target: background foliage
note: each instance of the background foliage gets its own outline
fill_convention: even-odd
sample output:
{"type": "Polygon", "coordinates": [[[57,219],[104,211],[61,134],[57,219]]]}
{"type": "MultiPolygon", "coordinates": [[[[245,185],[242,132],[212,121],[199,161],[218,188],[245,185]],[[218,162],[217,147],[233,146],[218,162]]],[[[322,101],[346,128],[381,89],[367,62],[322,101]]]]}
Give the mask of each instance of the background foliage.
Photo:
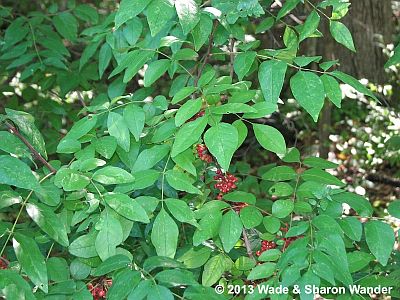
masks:
{"type": "MultiPolygon", "coordinates": [[[[399,257],[393,224],[400,215],[399,201],[392,201],[389,206],[375,211],[370,201],[357,191],[356,179],[368,166],[387,165],[398,167],[399,142],[398,125],[390,132],[385,130],[398,120],[396,109],[386,105],[389,88],[363,82],[341,71],[338,61],[301,51],[303,45],[323,37],[322,27],[326,26],[336,44],[355,52],[356,48],[349,30],[341,20],[351,7],[349,1],[327,0],[323,1],[189,0],[124,0],[119,5],[105,1],[93,4],[70,1],[60,3],[45,1],[38,4],[22,1],[0,9],[2,31],[0,54],[2,81],[0,148],[0,242],[1,250],[0,295],[8,299],[179,299],[230,298],[263,299],[267,295],[238,291],[217,295],[212,287],[216,285],[288,286],[312,284],[317,286],[380,285],[394,287],[392,297],[399,297],[399,257]],[[333,128],[338,134],[318,143],[334,143],[340,151],[334,159],[340,165],[316,156],[314,130],[324,106],[333,104],[333,128]],[[354,124],[363,129],[338,133],[354,124]],[[305,16],[301,21],[296,16],[296,11],[305,16]],[[352,165],[351,155],[358,165],[352,165]]],[[[390,70],[391,83],[396,84],[400,50],[398,45],[384,67],[390,70]]],[[[272,299],[313,299],[315,295],[302,293],[298,295],[268,295],[272,299]]],[[[337,299],[368,299],[370,295],[345,295],[324,297],[337,299]]]]}

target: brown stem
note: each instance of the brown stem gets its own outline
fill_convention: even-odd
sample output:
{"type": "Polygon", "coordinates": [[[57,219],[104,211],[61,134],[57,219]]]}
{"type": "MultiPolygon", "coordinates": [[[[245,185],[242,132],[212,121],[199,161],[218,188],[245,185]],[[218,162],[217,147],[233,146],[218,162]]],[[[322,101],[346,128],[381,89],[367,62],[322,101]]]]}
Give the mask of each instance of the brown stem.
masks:
{"type": "Polygon", "coordinates": [[[254,259],[254,258],[251,248],[250,242],[249,242],[247,234],[245,229],[243,227],[242,232],[242,234],[246,248],[248,256],[250,257],[248,258],[254,259]]]}
{"type": "Polygon", "coordinates": [[[30,143],[18,130],[18,129],[9,123],[7,122],[5,122],[6,127],[8,128],[10,132],[19,138],[29,149],[35,158],[41,162],[42,164],[46,166],[49,171],[53,174],[54,174],[58,171],[48,163],[41,155],[30,143]]]}
{"type": "Polygon", "coordinates": [[[202,64],[198,71],[197,76],[195,79],[194,84],[195,88],[196,87],[199,79],[207,62],[210,55],[214,38],[214,34],[217,27],[218,23],[215,19],[214,21],[213,28],[209,38],[209,41],[207,51],[206,53],[202,64]]]}
{"type": "Polygon", "coordinates": [[[230,76],[233,81],[234,69],[234,59],[235,55],[234,50],[234,44],[235,42],[233,38],[231,38],[230,41],[229,49],[230,53],[230,76]]]}

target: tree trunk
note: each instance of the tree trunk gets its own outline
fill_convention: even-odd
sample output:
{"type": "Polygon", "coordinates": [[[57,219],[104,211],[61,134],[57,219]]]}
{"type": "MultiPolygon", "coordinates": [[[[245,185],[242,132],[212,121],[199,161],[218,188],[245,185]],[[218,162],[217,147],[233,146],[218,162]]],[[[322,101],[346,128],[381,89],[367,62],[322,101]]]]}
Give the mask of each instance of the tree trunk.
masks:
{"type": "Polygon", "coordinates": [[[387,82],[387,76],[383,67],[387,59],[382,52],[383,48],[391,41],[393,29],[391,0],[353,0],[348,15],[343,19],[343,23],[347,26],[352,34],[356,48],[357,53],[352,53],[339,44],[335,49],[335,55],[340,61],[341,65],[340,69],[345,72],[350,74],[359,79],[366,78],[375,83],[383,83],[387,82]]]}

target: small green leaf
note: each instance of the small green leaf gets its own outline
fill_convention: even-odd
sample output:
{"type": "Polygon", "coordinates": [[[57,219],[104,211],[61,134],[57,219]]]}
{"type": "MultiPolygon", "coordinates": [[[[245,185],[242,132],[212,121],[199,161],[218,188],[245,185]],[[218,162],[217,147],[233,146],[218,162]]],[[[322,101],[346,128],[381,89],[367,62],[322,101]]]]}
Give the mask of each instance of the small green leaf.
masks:
{"type": "Polygon", "coordinates": [[[338,202],[341,203],[346,203],[358,213],[358,215],[367,217],[372,215],[373,209],[369,201],[363,197],[354,193],[344,192],[345,193],[341,193],[335,194],[331,196],[333,200],[338,202]]]}
{"type": "Polygon", "coordinates": [[[63,167],[56,174],[55,178],[54,183],[57,187],[61,187],[66,191],[76,191],[81,190],[87,186],[90,182],[90,178],[84,175],[77,171],[63,167]]]}
{"type": "Polygon", "coordinates": [[[262,63],[259,68],[258,77],[260,84],[261,90],[263,94],[265,101],[268,103],[276,104],[278,100],[283,87],[286,72],[287,68],[287,64],[282,61],[273,60],[269,60],[262,63]]]}
{"type": "Polygon", "coordinates": [[[153,256],[148,258],[147,258],[143,264],[143,268],[145,271],[150,272],[157,268],[184,268],[185,266],[180,262],[176,260],[169,257],[159,256],[153,256]]]}
{"type": "Polygon", "coordinates": [[[181,222],[184,222],[197,226],[197,223],[195,219],[194,214],[193,212],[185,201],[177,199],[167,199],[166,202],[167,208],[176,219],[181,222]]]}
{"type": "Polygon", "coordinates": [[[390,215],[398,219],[400,219],[400,200],[396,200],[396,201],[391,202],[388,207],[388,211],[390,215]]]}
{"type": "Polygon", "coordinates": [[[351,86],[359,92],[368,96],[372,98],[378,102],[378,98],[367,88],[356,79],[353,77],[340,71],[334,71],[330,73],[330,74],[337,78],[341,81],[351,86]]]}
{"type": "Polygon", "coordinates": [[[326,95],[331,102],[336,106],[341,109],[342,93],[342,92],[339,84],[335,78],[326,74],[324,74],[319,78],[322,80],[324,87],[326,95]]]}
{"type": "Polygon", "coordinates": [[[238,142],[238,134],[236,129],[233,125],[226,123],[220,123],[208,129],[204,135],[204,140],[207,147],[211,154],[216,158],[218,162],[224,170],[228,170],[232,158],[234,153],[237,148],[238,142]]]}
{"type": "Polygon", "coordinates": [[[174,221],[163,208],[162,208],[156,217],[153,226],[151,234],[151,240],[156,250],[158,256],[163,256],[174,258],[177,246],[179,232],[178,227],[174,221]]]}
{"type": "Polygon", "coordinates": [[[191,178],[185,173],[175,170],[168,170],[166,173],[166,179],[169,185],[175,189],[181,191],[185,191],[189,193],[196,194],[202,194],[202,192],[197,188],[193,186],[194,180],[191,178]]]}
{"type": "Polygon", "coordinates": [[[98,170],[94,173],[92,178],[96,181],[107,185],[112,184],[116,184],[129,183],[134,181],[134,177],[129,173],[123,169],[116,167],[111,166],[107,166],[98,170]]]}
{"type": "Polygon", "coordinates": [[[200,20],[200,16],[198,4],[193,0],[176,0],[175,2],[175,6],[179,20],[183,30],[183,32],[185,35],[189,33],[198,23],[200,20]]]}
{"type": "Polygon", "coordinates": [[[263,224],[266,230],[271,233],[275,233],[278,232],[281,227],[281,223],[279,219],[273,216],[265,216],[263,220],[263,224]]]}
{"type": "Polygon", "coordinates": [[[104,195],[104,199],[109,206],[119,214],[128,219],[144,223],[149,223],[149,219],[146,212],[141,205],[127,195],[119,193],[108,193],[104,195]]]}
{"type": "Polygon", "coordinates": [[[236,57],[234,61],[234,70],[238,77],[240,81],[241,81],[250,70],[253,63],[256,57],[257,53],[254,51],[249,51],[247,52],[239,53],[236,57]]]}
{"type": "Polygon", "coordinates": [[[226,213],[222,216],[222,221],[219,233],[219,236],[222,242],[224,249],[227,253],[231,251],[239,239],[242,233],[243,226],[238,214],[231,210],[226,213]]]}
{"type": "Polygon", "coordinates": [[[192,272],[185,270],[175,269],[171,269],[169,270],[165,270],[160,272],[156,274],[155,279],[159,282],[167,284],[169,286],[173,286],[173,287],[185,285],[187,286],[190,285],[198,285],[197,281],[194,278],[194,276],[192,272]]]}
{"type": "Polygon", "coordinates": [[[195,92],[197,89],[196,87],[188,86],[189,87],[185,87],[179,90],[174,96],[171,103],[174,104],[175,104],[186,98],[195,92]]]}
{"type": "Polygon", "coordinates": [[[26,203],[26,210],[28,214],[35,223],[45,232],[56,241],[63,246],[68,247],[69,243],[66,228],[62,222],[60,222],[59,217],[50,209],[44,205],[40,204],[26,203]]]}
{"type": "Polygon", "coordinates": [[[163,28],[170,20],[175,14],[174,3],[172,0],[161,0],[159,1],[152,1],[147,7],[147,19],[150,29],[151,35],[154,36],[162,30],[163,28]]]}
{"type": "Polygon", "coordinates": [[[392,252],[395,241],[395,237],[394,232],[390,225],[386,223],[380,221],[370,220],[365,225],[365,236],[367,244],[371,252],[382,265],[386,266],[390,256],[392,252]]]}
{"type": "Polygon", "coordinates": [[[31,238],[27,236],[23,235],[19,233],[15,233],[13,240],[13,246],[15,254],[19,262],[31,281],[47,294],[48,290],[48,277],[46,265],[44,258],[38,246],[35,241],[31,238]]]}
{"type": "Polygon", "coordinates": [[[334,169],[338,167],[338,164],[334,163],[318,157],[308,157],[303,160],[303,162],[304,164],[310,167],[312,167],[320,169],[334,169]]]}
{"type": "Polygon", "coordinates": [[[132,172],[137,172],[147,170],[152,168],[153,167],[165,157],[168,153],[170,149],[170,146],[166,144],[162,144],[164,145],[154,145],[153,147],[146,149],[141,152],[140,153],[132,167],[132,172]]]}
{"type": "Polygon", "coordinates": [[[202,285],[207,286],[211,286],[218,281],[224,272],[225,270],[225,259],[224,255],[220,254],[213,257],[205,264],[204,269],[202,276],[202,285]]]}
{"type": "Polygon", "coordinates": [[[157,80],[166,72],[170,65],[170,60],[168,59],[160,59],[149,64],[144,75],[144,86],[147,87],[151,86],[156,80],[157,80]]]}
{"type": "Polygon", "coordinates": [[[253,124],[253,127],[256,138],[262,147],[266,149],[279,155],[284,155],[286,152],[286,143],[284,138],[282,134],[275,128],[267,125],[257,124],[253,124]]]}
{"type": "Polygon", "coordinates": [[[302,27],[299,39],[300,42],[304,40],[310,36],[314,34],[314,33],[318,28],[319,23],[320,21],[320,17],[318,13],[314,10],[313,10],[307,18],[302,27]]]}
{"type": "Polygon", "coordinates": [[[248,206],[243,208],[240,211],[240,218],[242,222],[244,227],[248,229],[253,228],[254,228],[263,222],[263,217],[261,213],[256,207],[252,206],[248,206]]]}
{"type": "Polygon", "coordinates": [[[30,168],[24,163],[18,159],[14,157],[7,155],[0,155],[0,184],[10,185],[25,189],[34,190],[40,190],[40,185],[37,179],[33,174],[30,168]]]}
{"type": "Polygon", "coordinates": [[[63,12],[58,14],[53,17],[53,23],[57,31],[65,38],[71,41],[75,41],[77,37],[78,28],[78,24],[76,19],[71,13],[67,12],[63,12]]]}
{"type": "Polygon", "coordinates": [[[96,235],[92,233],[88,233],[90,234],[83,235],[79,237],[72,242],[69,247],[69,252],[73,255],[78,256],[76,257],[87,258],[96,257],[97,255],[95,244],[96,235]]]}
{"type": "Polygon", "coordinates": [[[256,280],[270,277],[274,273],[276,268],[276,265],[277,264],[268,262],[260,265],[257,265],[250,273],[247,277],[248,280],[256,280]]]}
{"type": "Polygon", "coordinates": [[[95,226],[100,228],[95,241],[95,249],[99,256],[103,261],[112,256],[116,254],[116,248],[123,240],[123,233],[121,223],[109,213],[107,209],[102,212],[99,223],[95,226]]]}
{"type": "Polygon", "coordinates": [[[119,8],[115,17],[115,26],[117,30],[122,24],[123,24],[130,19],[142,12],[151,1],[152,0],[122,0],[120,4],[119,8]]]}
{"type": "Polygon", "coordinates": [[[141,280],[141,273],[134,270],[128,269],[120,272],[113,276],[113,283],[107,292],[107,299],[112,300],[116,300],[125,299],[128,295],[138,284],[141,280]]]}
{"type": "Polygon", "coordinates": [[[327,172],[320,169],[314,168],[313,168],[303,172],[301,175],[302,179],[306,181],[312,181],[328,185],[334,185],[339,186],[341,187],[345,185],[345,184],[334,176],[327,172]]]}
{"type": "Polygon", "coordinates": [[[351,33],[347,27],[342,23],[338,21],[330,21],[330,31],[331,33],[333,38],[339,43],[343,45],[347,48],[354,52],[356,52],[356,51],[351,33]]]}
{"type": "Polygon", "coordinates": [[[355,217],[347,217],[340,220],[338,220],[338,222],[344,233],[351,239],[355,241],[360,241],[362,236],[362,225],[360,221],[355,217]]]}
{"type": "Polygon", "coordinates": [[[145,114],[144,110],[140,107],[136,105],[132,104],[130,104],[125,108],[123,113],[123,117],[128,128],[137,141],[139,141],[145,122],[145,114]]]}
{"type": "Polygon", "coordinates": [[[200,98],[196,99],[191,99],[185,102],[179,109],[176,114],[175,119],[175,124],[178,128],[197,113],[200,111],[202,104],[202,100],[203,99],[200,98]]]}
{"type": "Polygon", "coordinates": [[[124,118],[119,114],[114,112],[110,112],[108,116],[107,125],[110,136],[113,136],[116,140],[119,146],[127,152],[129,151],[130,147],[130,138],[129,129],[127,124],[124,118]]]}
{"type": "Polygon", "coordinates": [[[112,272],[119,269],[128,268],[131,262],[131,260],[126,256],[121,254],[117,254],[117,255],[112,256],[107,259],[100,264],[93,272],[93,276],[101,276],[112,272]]]}
{"type": "Polygon", "coordinates": [[[319,77],[314,73],[306,71],[298,71],[290,80],[290,84],[293,95],[297,101],[311,116],[316,123],[318,119],[319,114],[323,107],[324,103],[325,96],[324,87],[323,83],[319,77]]]}
{"type": "Polygon", "coordinates": [[[274,181],[287,181],[295,179],[297,176],[296,172],[291,167],[285,166],[278,166],[269,170],[261,176],[263,180],[274,181]]]}
{"type": "Polygon", "coordinates": [[[272,213],[275,217],[280,218],[284,218],[288,216],[293,210],[294,209],[294,205],[293,201],[289,200],[278,200],[274,202],[272,206],[272,213]]]}

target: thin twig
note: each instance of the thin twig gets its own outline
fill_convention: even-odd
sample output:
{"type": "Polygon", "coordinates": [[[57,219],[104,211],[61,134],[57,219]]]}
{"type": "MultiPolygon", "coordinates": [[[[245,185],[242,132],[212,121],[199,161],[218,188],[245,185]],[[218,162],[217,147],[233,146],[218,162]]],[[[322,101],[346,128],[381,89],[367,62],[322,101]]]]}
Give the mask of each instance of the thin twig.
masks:
{"type": "Polygon", "coordinates": [[[18,130],[18,129],[9,123],[5,122],[6,127],[8,128],[10,132],[19,138],[29,149],[35,158],[41,162],[42,164],[46,166],[49,171],[54,175],[57,171],[54,167],[49,164],[41,155],[31,144],[18,130]]]}
{"type": "Polygon", "coordinates": [[[243,227],[242,232],[242,234],[243,238],[249,258],[254,259],[254,258],[251,247],[250,242],[249,242],[247,234],[245,229],[243,227]]]}
{"type": "Polygon", "coordinates": [[[233,38],[231,38],[230,41],[229,49],[230,53],[230,76],[233,80],[234,70],[234,59],[235,55],[234,50],[234,44],[235,42],[233,38]]]}

